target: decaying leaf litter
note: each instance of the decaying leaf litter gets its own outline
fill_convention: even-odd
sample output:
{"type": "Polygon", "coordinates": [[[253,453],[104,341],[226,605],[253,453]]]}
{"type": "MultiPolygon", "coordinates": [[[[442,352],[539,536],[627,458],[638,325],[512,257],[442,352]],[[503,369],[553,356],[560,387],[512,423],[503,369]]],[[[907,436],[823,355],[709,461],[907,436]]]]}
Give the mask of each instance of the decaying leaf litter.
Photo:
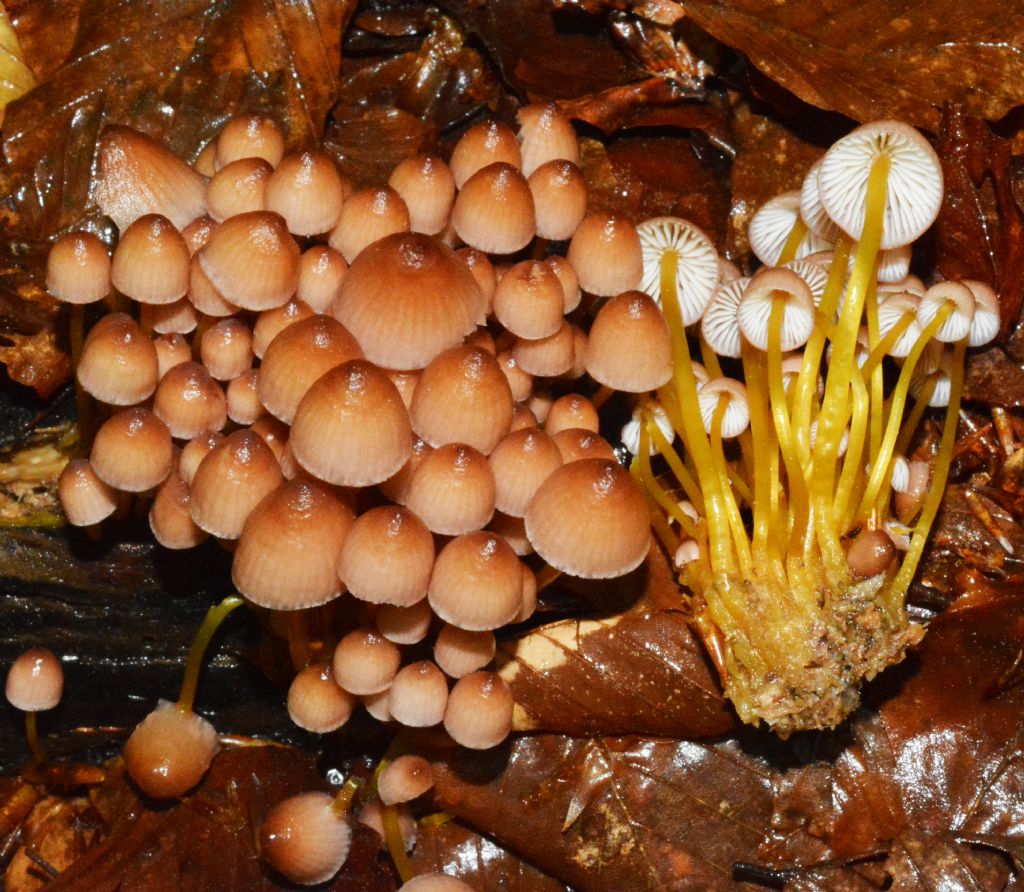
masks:
{"type": "MultiPolygon", "coordinates": [[[[767,11],[735,4],[510,4],[380,7],[338,3],[177,3],[163,6],[159,23],[139,4],[63,4],[58,17],[45,2],[8,6],[40,88],[9,108],[3,128],[7,192],[0,313],[9,376],[49,397],[67,375],[53,305],[38,286],[47,239],[88,217],[106,235],[87,193],[95,136],[106,122],[132,123],[191,158],[231,112],[256,107],[279,115],[296,146],[323,133],[345,171],[369,183],[404,153],[447,146],[459,126],[485,111],[507,115],[521,99],[560,99],[589,135],[585,169],[598,201],[633,214],[680,213],[728,241],[742,260],[742,218],[769,195],[799,180],[841,120],[820,117],[811,105],[861,120],[891,113],[933,130],[947,166],[948,202],[935,231],[932,261],[944,272],[969,273],[1000,285],[1007,339],[971,361],[959,480],[994,508],[995,527],[951,500],[935,538],[938,562],[926,568],[918,594],[923,616],[959,598],[933,625],[917,657],[878,681],[862,714],[839,733],[780,744],[757,733],[730,734],[731,721],[666,579],[653,570],[626,592],[552,592],[547,617],[566,615],[558,629],[536,633],[560,656],[555,667],[522,673],[520,701],[537,732],[517,739],[485,763],[442,751],[438,804],[484,837],[452,824],[427,831],[420,856],[489,887],[605,889],[619,877],[632,888],[727,888],[750,882],[799,889],[1015,888],[1019,882],[1018,665],[1022,651],[1017,560],[998,540],[1019,538],[1015,437],[1003,438],[991,409],[1012,408],[1022,399],[1015,337],[1021,290],[1015,123],[1012,114],[995,134],[972,114],[999,120],[1020,102],[1022,86],[1014,65],[1021,23],[984,3],[945,17],[940,28],[914,8],[884,10],[884,29],[865,27],[875,3],[841,16],[816,4],[794,3],[767,11]],[[662,681],[624,710],[608,693],[633,686],[647,660],[656,673],[682,678],[664,710],[655,700],[662,681]],[[582,711],[595,683],[606,704],[582,711]],[[508,804],[521,802],[524,820],[508,821],[508,804]],[[973,72],[970,90],[951,76],[965,68],[973,72]],[[694,59],[709,59],[716,75],[707,78],[694,59]]],[[[366,888],[390,888],[394,880],[370,857],[364,869],[366,888]]],[[[109,848],[133,834],[108,817],[109,848]]],[[[244,826],[251,805],[233,802],[232,827],[244,826]]],[[[138,869],[126,850],[116,882],[138,869]]],[[[256,864],[243,849],[235,881],[256,864]]],[[[63,881],[90,875],[88,858],[63,881]]],[[[100,587],[86,577],[82,601],[100,587]]],[[[523,640],[504,645],[513,662],[523,640]]],[[[189,837],[184,813],[175,832],[189,837]]]]}

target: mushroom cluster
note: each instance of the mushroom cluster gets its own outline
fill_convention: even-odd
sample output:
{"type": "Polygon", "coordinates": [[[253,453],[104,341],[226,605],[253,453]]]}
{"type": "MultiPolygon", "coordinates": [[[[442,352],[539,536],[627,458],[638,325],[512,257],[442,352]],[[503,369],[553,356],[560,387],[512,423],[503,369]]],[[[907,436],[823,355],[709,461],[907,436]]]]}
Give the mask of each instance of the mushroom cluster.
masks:
{"type": "Polygon", "coordinates": [[[448,164],[429,154],[403,160],[384,186],[356,190],[322,150],[288,152],[275,122],[253,114],[232,119],[191,167],[146,135],[111,126],[100,136],[96,198],[121,233],[111,256],[98,237],[82,230],[59,239],[48,257],[48,289],[71,306],[73,352],[85,410],[100,418],[88,454],[69,463],[60,480],[60,496],[69,522],[93,530],[132,497],[146,504],[154,537],[167,549],[190,549],[212,535],[233,553],[233,584],[289,642],[297,673],[288,696],[289,713],[299,726],[323,734],[343,725],[360,702],[374,717],[414,727],[442,726],[464,747],[491,748],[508,735],[514,706],[507,684],[491,670],[497,629],[528,619],[536,605],[538,574],[606,578],[627,574],[643,561],[650,543],[649,509],[642,490],[598,432],[598,406],[612,390],[647,392],[671,379],[669,328],[651,298],[634,290],[642,276],[642,249],[635,226],[618,215],[589,213],[574,129],[551,105],[521,109],[518,133],[496,121],[477,124],[459,141],[448,164]],[[602,388],[595,400],[571,390],[587,372],[602,388]],[[84,319],[90,303],[104,311],[87,331],[84,319]],[[607,295],[588,332],[581,327],[607,295]]]}
{"type": "Polygon", "coordinates": [[[858,704],[858,683],[898,660],[923,632],[904,612],[905,596],[939,505],[955,442],[965,351],[993,339],[999,328],[997,295],[980,281],[924,283],[909,271],[912,243],[933,223],[941,204],[943,188],[940,160],[919,132],[898,121],[865,124],[835,143],[807,175],[801,190],[773,198],[754,215],[750,227],[751,246],[764,266],[749,278],[719,257],[708,237],[684,220],[652,219],[638,226],[644,249],[644,289],[659,300],[672,332],[674,379],[641,405],[626,438],[635,448],[634,472],[658,507],[654,527],[694,597],[695,619],[739,715],[748,722],[767,721],[778,733],[835,726],[858,704]],[[922,422],[929,407],[946,407],[941,436],[922,422]],[[652,455],[662,456],[667,473],[657,477],[652,455]],[[699,344],[701,363],[691,360],[690,337],[699,344]]]}

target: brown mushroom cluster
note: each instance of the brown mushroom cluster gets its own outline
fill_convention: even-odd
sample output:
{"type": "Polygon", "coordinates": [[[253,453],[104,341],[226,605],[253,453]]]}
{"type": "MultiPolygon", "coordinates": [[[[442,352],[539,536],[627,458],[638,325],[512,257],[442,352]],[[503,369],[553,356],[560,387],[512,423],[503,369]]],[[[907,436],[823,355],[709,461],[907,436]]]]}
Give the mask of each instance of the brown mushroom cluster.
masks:
{"type": "Polygon", "coordinates": [[[329,155],[316,149],[289,152],[275,122],[252,114],[233,119],[191,166],[137,130],[112,126],[101,135],[95,195],[121,234],[112,255],[94,234],[75,231],[54,244],[48,264],[48,290],[71,305],[77,381],[101,418],[87,456],[69,462],[59,484],[69,522],[93,529],[133,497],[148,500],[152,533],[168,549],[188,549],[213,536],[233,553],[233,583],[290,644],[297,672],[287,699],[297,724],[320,734],[342,726],[359,703],[379,719],[422,728],[441,724],[463,746],[485,748],[498,744],[511,728],[513,704],[507,684],[491,670],[497,629],[528,619],[537,605],[537,568],[591,578],[618,577],[641,564],[651,534],[646,496],[598,432],[598,407],[612,390],[646,393],[671,377],[671,346],[666,322],[652,299],[637,290],[642,274],[641,244],[633,224],[615,215],[589,213],[575,132],[552,105],[522,108],[517,132],[495,121],[478,124],[464,135],[449,160],[422,154],[399,163],[386,185],[356,190],[329,155]],[[89,303],[102,309],[87,333],[83,322],[89,303]]]}

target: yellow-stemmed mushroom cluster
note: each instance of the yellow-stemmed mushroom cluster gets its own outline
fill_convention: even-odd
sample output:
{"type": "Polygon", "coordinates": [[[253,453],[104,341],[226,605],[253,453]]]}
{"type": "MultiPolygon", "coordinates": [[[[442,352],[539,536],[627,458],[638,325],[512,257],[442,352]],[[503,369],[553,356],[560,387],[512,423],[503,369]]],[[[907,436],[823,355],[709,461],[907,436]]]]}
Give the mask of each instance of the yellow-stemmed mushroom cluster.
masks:
{"type": "Polygon", "coordinates": [[[904,601],[941,498],[954,444],[966,349],[994,338],[999,322],[996,294],[979,282],[925,284],[909,272],[912,243],[933,223],[942,201],[941,163],[924,136],[901,122],[883,121],[862,126],[834,144],[809,173],[802,189],[770,200],[751,220],[751,244],[764,266],[750,278],[740,277],[698,229],[682,219],[658,218],[639,225],[645,260],[644,290],[659,300],[672,333],[674,378],[637,410],[633,469],[650,496],[656,533],[675,558],[681,581],[692,591],[695,620],[721,674],[727,693],[745,722],[766,722],[780,733],[835,726],[857,705],[859,683],[899,660],[924,630],[908,620],[904,601]],[[946,407],[941,435],[921,445],[922,421],[929,407],[946,407]],[[653,455],[661,455],[668,473],[657,475],[653,455]]]}

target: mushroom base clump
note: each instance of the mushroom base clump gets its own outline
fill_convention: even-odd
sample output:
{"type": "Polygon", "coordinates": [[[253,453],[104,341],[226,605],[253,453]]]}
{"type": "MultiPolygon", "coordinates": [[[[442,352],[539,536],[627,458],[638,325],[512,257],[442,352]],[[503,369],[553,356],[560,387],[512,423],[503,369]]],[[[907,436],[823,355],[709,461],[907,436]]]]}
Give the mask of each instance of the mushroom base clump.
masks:
{"type": "Polygon", "coordinates": [[[886,573],[869,579],[833,588],[823,585],[814,592],[800,593],[779,587],[775,580],[727,580],[706,593],[694,593],[697,622],[707,641],[720,645],[725,671],[722,678],[726,693],[745,722],[765,721],[782,737],[799,730],[835,727],[859,706],[859,684],[904,658],[906,649],[924,636],[923,626],[909,621],[900,604],[893,604],[886,573]]]}

